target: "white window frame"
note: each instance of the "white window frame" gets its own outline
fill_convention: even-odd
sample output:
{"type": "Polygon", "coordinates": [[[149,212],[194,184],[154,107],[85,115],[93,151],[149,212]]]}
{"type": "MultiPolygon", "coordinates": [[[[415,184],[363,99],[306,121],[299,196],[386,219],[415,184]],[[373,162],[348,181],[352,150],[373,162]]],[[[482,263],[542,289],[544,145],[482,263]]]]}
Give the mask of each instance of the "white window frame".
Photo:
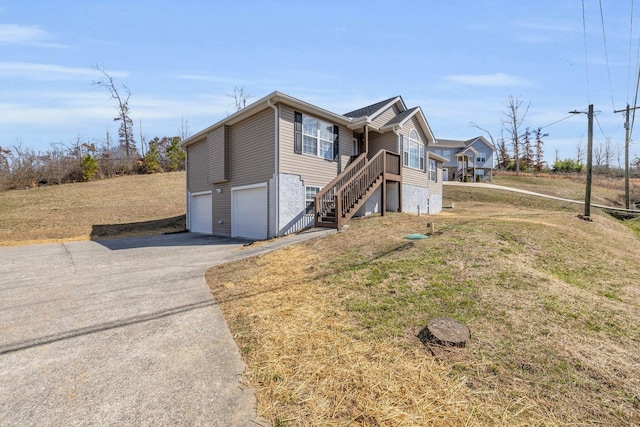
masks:
{"type": "Polygon", "coordinates": [[[320,192],[322,188],[318,186],[305,186],[305,216],[314,216],[314,207],[315,195],[320,192]],[[310,190],[314,193],[309,197],[310,190]]]}
{"type": "Polygon", "coordinates": [[[322,158],[326,160],[333,160],[334,146],[334,137],[333,124],[302,113],[302,153],[304,154],[322,158]],[[316,122],[316,129],[314,133],[308,133],[304,123],[309,120],[312,120],[316,122]],[[321,129],[324,127],[331,127],[330,139],[323,138],[321,129]],[[315,151],[309,150],[306,141],[311,139],[315,140],[315,151]],[[327,148],[323,148],[323,144],[327,148]]]}
{"type": "Polygon", "coordinates": [[[445,157],[449,162],[451,155],[451,151],[449,150],[443,150],[442,152],[442,156],[445,157]]]}
{"type": "Polygon", "coordinates": [[[425,153],[425,148],[421,141],[417,132],[413,129],[409,132],[409,136],[405,138],[403,145],[403,166],[410,168],[424,171],[425,153]]]}
{"type": "Polygon", "coordinates": [[[476,157],[476,165],[480,164],[482,163],[483,165],[486,161],[486,155],[483,153],[479,153],[476,157]]]}
{"type": "Polygon", "coordinates": [[[435,159],[429,159],[428,163],[429,167],[428,174],[429,172],[429,180],[433,182],[437,182],[437,164],[435,159]]]}
{"type": "Polygon", "coordinates": [[[476,169],[475,172],[474,181],[476,180],[479,175],[481,181],[484,180],[484,169],[476,169]]]}

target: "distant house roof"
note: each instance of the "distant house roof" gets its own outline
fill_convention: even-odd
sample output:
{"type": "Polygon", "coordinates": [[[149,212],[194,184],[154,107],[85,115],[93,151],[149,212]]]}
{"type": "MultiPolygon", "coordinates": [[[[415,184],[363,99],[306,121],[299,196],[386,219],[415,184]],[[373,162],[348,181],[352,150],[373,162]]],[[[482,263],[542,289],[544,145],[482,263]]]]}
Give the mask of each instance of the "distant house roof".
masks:
{"type": "Polygon", "coordinates": [[[435,142],[432,147],[444,148],[459,149],[463,149],[469,147],[477,141],[481,141],[490,148],[495,151],[495,147],[488,141],[482,136],[478,136],[465,141],[461,140],[454,140],[440,139],[435,142]]]}
{"type": "Polygon", "coordinates": [[[468,145],[464,142],[466,141],[456,140],[448,140],[438,139],[433,146],[433,147],[450,148],[464,148],[468,145]]]}

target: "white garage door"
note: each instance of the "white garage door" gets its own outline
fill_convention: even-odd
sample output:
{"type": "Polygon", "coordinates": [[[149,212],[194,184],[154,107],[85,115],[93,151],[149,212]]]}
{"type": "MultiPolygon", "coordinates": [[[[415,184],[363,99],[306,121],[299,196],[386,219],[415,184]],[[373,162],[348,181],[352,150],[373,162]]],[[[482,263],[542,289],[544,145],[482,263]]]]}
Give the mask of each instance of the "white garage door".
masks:
{"type": "Polygon", "coordinates": [[[241,237],[260,240],[267,238],[267,189],[266,185],[254,186],[256,187],[232,189],[232,237],[241,237]]]}
{"type": "Polygon", "coordinates": [[[211,191],[207,193],[195,194],[191,196],[191,216],[190,231],[199,233],[212,234],[212,196],[211,191]]]}

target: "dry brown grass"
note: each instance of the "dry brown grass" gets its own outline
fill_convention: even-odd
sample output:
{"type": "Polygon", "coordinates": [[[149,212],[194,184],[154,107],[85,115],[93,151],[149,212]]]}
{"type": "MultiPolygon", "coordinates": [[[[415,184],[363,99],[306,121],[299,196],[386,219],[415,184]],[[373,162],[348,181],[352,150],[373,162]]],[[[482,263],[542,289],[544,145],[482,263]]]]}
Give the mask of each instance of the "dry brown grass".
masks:
{"type": "Polygon", "coordinates": [[[185,199],[185,175],[183,171],[163,174],[126,176],[112,179],[73,184],[0,192],[0,245],[24,244],[150,234],[156,234],[184,229],[185,199]]]}
{"type": "MultiPolygon", "coordinates": [[[[494,184],[510,186],[522,189],[574,200],[584,200],[586,174],[556,174],[542,173],[538,174],[528,173],[522,173],[517,177],[514,172],[496,171],[494,177],[494,184]]],[[[593,174],[592,203],[615,207],[624,207],[625,203],[624,178],[601,174],[593,174]]],[[[640,202],[640,178],[630,178],[630,200],[640,202]]]]}
{"type": "Polygon", "coordinates": [[[399,214],[354,221],[345,232],[255,258],[209,270],[207,278],[247,363],[246,381],[257,390],[259,413],[276,425],[527,425],[637,425],[640,421],[640,316],[637,260],[640,256],[640,242],[631,230],[611,218],[598,214],[591,223],[577,219],[578,206],[478,189],[447,189],[447,199],[456,201],[456,210],[425,218],[399,214]],[[462,351],[423,347],[416,336],[429,317],[451,316],[471,326],[472,344],[462,351]],[[401,236],[425,230],[425,221],[434,221],[442,234],[412,243],[401,236]]]}

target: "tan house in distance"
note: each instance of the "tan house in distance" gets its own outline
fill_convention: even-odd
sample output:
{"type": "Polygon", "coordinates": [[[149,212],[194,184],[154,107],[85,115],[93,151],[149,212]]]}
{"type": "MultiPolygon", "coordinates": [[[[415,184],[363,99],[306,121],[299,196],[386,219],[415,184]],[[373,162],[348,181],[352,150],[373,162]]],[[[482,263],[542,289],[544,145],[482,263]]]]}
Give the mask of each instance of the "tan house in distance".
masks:
{"type": "Polygon", "coordinates": [[[442,209],[442,163],[447,159],[426,149],[435,139],[419,106],[408,109],[400,95],[345,114],[334,113],[279,92],[274,92],[185,140],[183,146],[187,153],[187,227],[190,231],[223,236],[259,239],[281,236],[312,226],[341,227],[352,217],[386,212],[437,213],[442,209]]]}

